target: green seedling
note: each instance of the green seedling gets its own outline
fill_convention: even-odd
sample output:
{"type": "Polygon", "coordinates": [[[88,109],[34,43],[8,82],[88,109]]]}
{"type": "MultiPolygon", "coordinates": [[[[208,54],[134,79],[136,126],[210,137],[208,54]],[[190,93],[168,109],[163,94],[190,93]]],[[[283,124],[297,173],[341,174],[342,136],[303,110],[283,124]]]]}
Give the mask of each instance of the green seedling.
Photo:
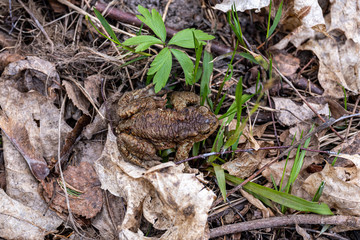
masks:
{"type": "MultiPolygon", "coordinates": [[[[309,201],[292,195],[287,193],[277,191],[273,189],[265,187],[255,183],[250,182],[242,186],[244,190],[252,194],[261,200],[266,199],[270,200],[279,204],[298,211],[310,212],[325,215],[333,215],[333,214],[327,204],[309,201]]],[[[231,182],[237,185],[241,184],[244,180],[230,175],[225,173],[226,180],[231,182]]],[[[269,205],[267,200],[267,205],[269,205]]]]}
{"type": "Polygon", "coordinates": [[[137,10],[142,14],[137,16],[137,18],[150,28],[155,35],[156,36],[146,35],[134,36],[121,43],[118,39],[110,26],[102,15],[95,9],[94,10],[97,17],[110,37],[106,36],[98,30],[103,36],[117,44],[119,46],[129,51],[147,56],[151,55],[143,52],[152,46],[157,44],[162,46],[162,50],[157,54],[151,64],[147,74],[149,79],[151,78],[155,86],[155,91],[158,92],[165,86],[170,76],[172,65],[172,57],[174,56],[179,63],[183,70],[187,84],[193,84],[202,76],[198,73],[200,58],[203,46],[206,45],[206,41],[214,39],[214,37],[200,30],[192,29],[184,29],[176,34],[166,43],[166,28],[160,14],[154,9],[151,12],[147,9],[139,5],[137,10]],[[175,47],[180,47],[184,48],[195,49],[197,58],[195,64],[183,50],[176,49],[175,47]],[[129,46],[135,46],[134,49],[129,46]]]}
{"type": "Polygon", "coordinates": [[[280,21],[282,13],[283,0],[282,0],[280,4],[274,19],[273,23],[270,28],[271,13],[272,7],[272,5],[273,1],[270,1],[269,10],[268,22],[267,27],[266,39],[267,39],[272,35],[275,30],[277,26],[280,21]]]}

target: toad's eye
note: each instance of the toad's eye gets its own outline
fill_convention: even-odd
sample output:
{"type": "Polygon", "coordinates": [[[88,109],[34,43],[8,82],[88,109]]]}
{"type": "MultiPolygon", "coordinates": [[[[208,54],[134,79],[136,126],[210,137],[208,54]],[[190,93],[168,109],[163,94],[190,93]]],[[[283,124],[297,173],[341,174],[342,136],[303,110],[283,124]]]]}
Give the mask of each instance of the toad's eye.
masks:
{"type": "MultiPolygon", "coordinates": [[[[208,124],[204,124],[202,125],[201,126],[201,130],[200,128],[201,133],[206,134],[210,132],[210,125],[208,124]]],[[[208,121],[207,119],[206,121],[208,121]]]]}

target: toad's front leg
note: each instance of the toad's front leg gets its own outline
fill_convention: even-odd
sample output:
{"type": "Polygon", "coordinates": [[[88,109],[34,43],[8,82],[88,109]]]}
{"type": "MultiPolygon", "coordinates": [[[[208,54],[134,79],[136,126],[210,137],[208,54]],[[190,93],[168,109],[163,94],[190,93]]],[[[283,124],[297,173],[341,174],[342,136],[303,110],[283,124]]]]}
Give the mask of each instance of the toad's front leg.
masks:
{"type": "Polygon", "coordinates": [[[124,133],[120,133],[117,140],[118,147],[125,159],[139,166],[147,168],[155,165],[159,163],[162,158],[156,155],[156,149],[153,144],[150,143],[144,139],[124,133]]]}

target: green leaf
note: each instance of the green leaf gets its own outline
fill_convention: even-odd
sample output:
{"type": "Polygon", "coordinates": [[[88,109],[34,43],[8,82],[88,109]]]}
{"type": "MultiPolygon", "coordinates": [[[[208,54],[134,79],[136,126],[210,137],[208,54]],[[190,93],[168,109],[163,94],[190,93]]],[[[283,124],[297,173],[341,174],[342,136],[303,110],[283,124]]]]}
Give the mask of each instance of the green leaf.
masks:
{"type": "Polygon", "coordinates": [[[198,73],[200,61],[202,55],[203,47],[204,44],[197,39],[194,32],[193,33],[193,38],[195,51],[196,57],[194,71],[194,78],[191,84],[192,84],[196,83],[199,78],[200,78],[201,74],[201,72],[199,71],[198,73]],[[200,72],[200,75],[197,74],[199,74],[200,72]]]}
{"type": "Polygon", "coordinates": [[[207,100],[208,98],[209,93],[210,95],[210,89],[209,85],[212,72],[213,72],[213,67],[214,63],[212,61],[213,59],[212,54],[205,50],[204,52],[203,63],[203,72],[200,85],[200,89],[201,105],[204,105],[206,99],[207,100]]]}
{"type": "Polygon", "coordinates": [[[213,163],[212,163],[216,177],[219,188],[222,194],[222,196],[224,200],[225,203],[226,201],[226,187],[225,174],[224,170],[220,165],[213,163]]]}
{"type": "Polygon", "coordinates": [[[139,45],[135,48],[135,52],[138,52],[143,51],[147,49],[152,45],[157,44],[163,44],[161,40],[152,36],[142,35],[144,36],[137,36],[130,38],[123,42],[123,45],[128,46],[135,45],[139,45]]]}
{"type": "MultiPolygon", "coordinates": [[[[219,120],[223,119],[227,117],[232,114],[236,113],[237,107],[237,101],[234,101],[230,107],[228,109],[226,113],[219,118],[219,120]]],[[[253,95],[243,94],[241,97],[241,101],[240,99],[239,104],[241,104],[242,105],[253,97],[253,95]]]]}
{"type": "Polygon", "coordinates": [[[179,46],[185,48],[195,48],[194,40],[193,38],[193,34],[194,34],[197,40],[201,43],[205,45],[207,43],[203,41],[205,41],[214,39],[215,37],[204,32],[200,30],[190,29],[184,29],[173,36],[170,40],[168,44],[170,45],[174,45],[179,46]]]}
{"type": "Polygon", "coordinates": [[[256,60],[250,53],[241,52],[237,54],[239,54],[239,55],[247,59],[253,63],[255,64],[259,64],[256,60]]]}
{"type": "MultiPolygon", "coordinates": [[[[106,20],[102,15],[97,9],[93,8],[93,10],[96,16],[99,20],[101,24],[109,35],[110,35],[112,41],[113,41],[119,45],[121,45],[120,41],[119,41],[111,27],[106,20]]],[[[100,34],[101,34],[107,38],[107,37],[100,32],[100,34]]]]}
{"type": "Polygon", "coordinates": [[[154,61],[151,64],[147,74],[150,75],[154,75],[153,82],[155,85],[155,92],[159,92],[166,84],[169,77],[172,65],[172,56],[170,51],[169,48],[165,48],[160,51],[160,53],[155,57],[154,61]]]}
{"type": "Polygon", "coordinates": [[[176,49],[170,49],[171,53],[173,54],[180,64],[184,72],[185,76],[186,83],[189,84],[192,82],[193,78],[193,73],[194,65],[192,61],[186,53],[180,50],[176,49]]]}
{"type": "MultiPolygon", "coordinates": [[[[283,1],[282,0],[280,4],[277,12],[272,25],[270,29],[267,34],[266,38],[270,37],[275,30],[275,29],[279,22],[281,18],[282,12],[283,1]]],[[[270,13],[269,14],[270,16],[270,13]]]]}
{"type": "MultiPolygon", "coordinates": [[[[275,202],[293,209],[300,211],[311,212],[324,215],[333,215],[329,207],[325,203],[311,202],[306,200],[292,195],[274,190],[260,185],[255,183],[249,182],[243,186],[244,190],[269,199],[275,202]]],[[[242,183],[245,180],[230,175],[225,173],[226,180],[230,181],[238,185],[242,183]]]]}
{"type": "Polygon", "coordinates": [[[137,18],[149,27],[155,34],[157,36],[164,42],[165,42],[166,38],[166,30],[165,25],[160,14],[154,9],[152,9],[151,15],[149,11],[149,10],[139,5],[137,10],[144,16],[137,15],[137,18]]]}

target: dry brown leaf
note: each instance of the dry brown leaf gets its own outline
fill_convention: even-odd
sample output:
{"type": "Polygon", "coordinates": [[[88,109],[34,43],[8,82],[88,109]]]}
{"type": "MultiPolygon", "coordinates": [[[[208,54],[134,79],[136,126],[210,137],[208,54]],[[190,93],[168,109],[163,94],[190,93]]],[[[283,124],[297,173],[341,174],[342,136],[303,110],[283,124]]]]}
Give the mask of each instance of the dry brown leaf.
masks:
{"type": "Polygon", "coordinates": [[[92,75],[87,77],[84,81],[84,87],[87,92],[89,95],[98,106],[99,104],[100,90],[101,80],[101,76],[97,74],[96,75],[92,75]]]}
{"type": "Polygon", "coordinates": [[[195,174],[182,173],[184,166],[181,165],[177,166],[172,162],[165,163],[146,170],[136,166],[123,160],[118,150],[115,136],[109,130],[107,141],[102,155],[97,161],[95,166],[102,184],[102,188],[108,190],[115,195],[125,199],[127,206],[127,211],[123,222],[119,228],[120,232],[120,236],[135,236],[142,240],[140,229],[137,234],[128,230],[135,231],[139,228],[141,212],[147,220],[152,223],[155,228],[161,229],[166,231],[160,239],[207,239],[206,231],[207,214],[214,199],[214,194],[205,188],[195,176],[195,174]]]}
{"type": "Polygon", "coordinates": [[[77,108],[81,110],[84,114],[89,115],[88,109],[90,105],[90,103],[78,87],[76,86],[71,82],[67,81],[63,81],[63,84],[69,97],[77,108]]]}
{"type": "Polygon", "coordinates": [[[331,112],[331,116],[336,119],[345,115],[349,114],[349,112],[345,110],[346,109],[342,106],[336,101],[332,99],[328,98],[326,100],[329,106],[331,112]]]}
{"type": "MultiPolygon", "coordinates": [[[[314,112],[304,103],[298,106],[295,102],[288,98],[284,98],[272,97],[275,104],[275,109],[280,111],[276,113],[278,121],[282,124],[288,126],[294,125],[299,123],[303,121],[310,120],[315,116],[316,116],[314,112]]],[[[329,115],[329,109],[327,104],[321,104],[309,103],[314,108],[317,113],[327,116],[329,115]]]]}
{"type": "MultiPolygon", "coordinates": [[[[245,152],[237,154],[237,157],[233,160],[225,163],[221,165],[223,169],[227,170],[231,175],[236,176],[243,179],[248,177],[252,174],[257,170],[260,164],[266,162],[265,157],[268,153],[268,151],[264,150],[259,150],[249,153],[245,152]]],[[[273,142],[269,142],[259,141],[259,146],[262,147],[273,146],[273,142]]],[[[249,148],[251,144],[247,144],[244,148],[249,148]]]]}
{"type": "MultiPolygon", "coordinates": [[[[249,141],[252,144],[248,147],[251,148],[252,148],[256,150],[260,148],[260,146],[258,142],[255,139],[253,135],[253,131],[259,127],[255,127],[254,129],[249,130],[249,125],[247,125],[244,129],[241,136],[240,137],[238,142],[240,143],[238,144],[244,143],[249,141]]],[[[228,126],[228,130],[231,131],[236,130],[237,119],[233,119],[228,126]]]]}
{"type": "MultiPolygon", "coordinates": [[[[69,194],[69,200],[71,211],[74,214],[82,216],[89,219],[95,216],[101,209],[103,201],[102,192],[100,188],[100,182],[91,164],[86,162],[82,162],[77,166],[69,166],[64,172],[64,179],[68,188],[76,191],[80,195],[75,195],[69,194]]],[[[66,220],[68,211],[63,187],[63,183],[60,178],[55,179],[53,178],[48,182],[44,182],[43,187],[44,188],[43,195],[46,201],[49,203],[51,199],[50,207],[55,210],[61,215],[67,213],[62,217],[66,220]],[[54,194],[55,189],[55,196],[54,194]]]]}
{"type": "Polygon", "coordinates": [[[36,211],[29,207],[11,198],[0,188],[0,220],[1,224],[0,231],[0,237],[7,239],[23,239],[26,235],[26,239],[33,240],[37,239],[42,240],[48,233],[56,230],[62,222],[60,219],[55,216],[43,216],[43,212],[36,211]]]}
{"type": "Polygon", "coordinates": [[[0,72],[2,72],[7,65],[13,62],[14,62],[25,59],[24,58],[24,57],[18,54],[11,53],[10,51],[4,51],[0,53],[0,72]]]}
{"type": "Polygon", "coordinates": [[[279,52],[275,52],[273,56],[273,63],[280,71],[280,72],[286,76],[290,76],[294,74],[300,66],[300,59],[291,55],[291,54],[279,52]]]}

